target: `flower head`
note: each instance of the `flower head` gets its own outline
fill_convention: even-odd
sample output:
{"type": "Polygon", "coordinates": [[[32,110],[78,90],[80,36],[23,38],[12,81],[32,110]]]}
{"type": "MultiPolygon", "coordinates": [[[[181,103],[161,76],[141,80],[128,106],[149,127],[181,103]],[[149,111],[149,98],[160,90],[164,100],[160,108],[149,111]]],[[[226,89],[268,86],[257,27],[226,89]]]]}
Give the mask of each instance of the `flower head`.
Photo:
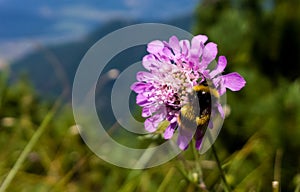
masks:
{"type": "MultiPolygon", "coordinates": [[[[142,116],[147,118],[144,123],[146,130],[150,132],[156,131],[160,122],[165,120],[169,121],[169,125],[164,132],[164,139],[171,139],[175,130],[178,130],[178,146],[183,150],[187,148],[189,143],[193,137],[196,139],[196,148],[200,149],[202,140],[207,126],[212,127],[209,123],[210,114],[212,113],[210,97],[213,96],[217,98],[225,93],[227,88],[233,91],[237,91],[244,87],[246,83],[242,76],[235,72],[225,75],[221,75],[227,64],[226,56],[220,56],[215,68],[210,71],[209,67],[216,58],[218,50],[216,44],[211,42],[206,43],[208,38],[204,35],[199,35],[192,38],[191,42],[188,40],[178,40],[177,36],[172,36],[168,42],[156,40],[149,43],[147,47],[148,55],[144,56],[143,61],[143,65],[148,71],[142,71],[137,73],[137,81],[130,88],[137,93],[136,101],[142,108],[142,116]],[[207,87],[213,88],[216,92],[206,91],[207,87]],[[190,128],[195,126],[195,129],[190,128]]],[[[224,115],[223,109],[220,103],[216,102],[212,106],[216,108],[223,119],[224,115]]]]}

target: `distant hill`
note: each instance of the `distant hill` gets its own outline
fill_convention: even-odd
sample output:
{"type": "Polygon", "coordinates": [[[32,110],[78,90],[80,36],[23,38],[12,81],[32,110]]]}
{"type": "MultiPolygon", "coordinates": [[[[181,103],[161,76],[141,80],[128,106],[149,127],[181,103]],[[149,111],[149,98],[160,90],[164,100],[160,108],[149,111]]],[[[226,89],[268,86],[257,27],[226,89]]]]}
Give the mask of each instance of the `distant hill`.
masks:
{"type": "MultiPolygon", "coordinates": [[[[83,39],[68,43],[55,46],[44,47],[38,46],[38,50],[12,63],[11,68],[13,79],[18,78],[20,74],[27,74],[29,78],[39,93],[46,97],[54,97],[61,93],[63,90],[67,90],[70,97],[73,79],[77,68],[81,60],[90,47],[100,39],[109,33],[123,27],[142,22],[123,20],[114,20],[106,24],[89,34],[83,39]]],[[[126,66],[122,65],[118,65],[118,63],[132,63],[137,61],[137,58],[141,58],[146,53],[145,46],[140,46],[127,50],[113,59],[109,65],[122,71],[126,66]]],[[[162,23],[173,25],[185,30],[190,31],[192,26],[193,20],[192,14],[180,17],[162,23]]]]}
{"type": "MultiPolygon", "coordinates": [[[[55,46],[44,47],[40,46],[37,51],[11,64],[12,80],[18,79],[20,75],[25,73],[39,94],[45,99],[54,99],[64,91],[67,93],[67,100],[71,101],[71,90],[74,77],[78,66],[81,60],[90,47],[94,44],[101,38],[111,32],[126,26],[134,24],[141,23],[136,21],[116,20],[108,23],[97,29],[81,40],[55,46]]],[[[110,79],[104,85],[102,82],[97,85],[96,92],[96,96],[95,101],[97,108],[98,115],[102,124],[106,127],[110,127],[116,122],[111,106],[111,92],[114,80],[110,79]]],[[[146,45],[136,46],[121,52],[112,59],[103,70],[104,73],[113,68],[121,71],[128,67],[131,64],[141,60],[146,53],[146,45]]],[[[163,23],[173,25],[185,30],[190,31],[192,26],[193,20],[191,15],[174,19],[163,23]]],[[[135,97],[132,95],[129,102],[129,105],[132,110],[136,111],[135,97]]]]}

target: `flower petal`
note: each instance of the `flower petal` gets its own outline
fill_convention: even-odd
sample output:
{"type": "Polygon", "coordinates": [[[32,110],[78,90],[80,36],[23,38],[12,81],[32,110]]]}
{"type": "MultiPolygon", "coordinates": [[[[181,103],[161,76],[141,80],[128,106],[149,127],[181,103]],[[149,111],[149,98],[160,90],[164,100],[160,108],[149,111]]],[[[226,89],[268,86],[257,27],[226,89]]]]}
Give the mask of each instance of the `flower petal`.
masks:
{"type": "Polygon", "coordinates": [[[157,61],[154,55],[153,54],[149,54],[145,56],[144,55],[142,63],[145,68],[150,71],[153,70],[153,67],[157,68],[158,64],[157,65],[157,61]]]}
{"type": "Polygon", "coordinates": [[[187,40],[181,40],[179,43],[182,50],[182,54],[185,56],[188,56],[190,47],[190,42],[187,40]]]}
{"type": "Polygon", "coordinates": [[[207,44],[206,44],[203,50],[202,60],[201,64],[203,68],[207,68],[208,64],[209,64],[215,59],[218,52],[217,48],[217,44],[211,42],[207,44]]]}
{"type": "MultiPolygon", "coordinates": [[[[163,52],[165,56],[167,56],[168,59],[167,60],[173,59],[174,56],[171,50],[167,47],[163,48],[162,52],[163,52]]],[[[164,60],[166,60],[165,58],[164,60]]]]}
{"type": "Polygon", "coordinates": [[[149,118],[147,119],[146,119],[144,123],[145,129],[147,131],[151,133],[152,132],[156,131],[157,127],[155,126],[150,118],[149,118]]]}
{"type": "Polygon", "coordinates": [[[223,84],[224,82],[223,86],[233,91],[238,91],[244,87],[246,83],[246,82],[243,77],[239,74],[235,72],[231,73],[230,73],[222,76],[222,77],[224,81],[223,84]]]}
{"type": "Polygon", "coordinates": [[[169,115],[167,118],[167,119],[170,123],[174,123],[177,122],[177,116],[175,115],[169,115]]]}
{"type": "Polygon", "coordinates": [[[151,106],[149,107],[150,106],[145,106],[144,108],[143,106],[142,113],[142,117],[148,117],[152,115],[152,112],[155,112],[153,111],[151,106]]]}
{"type": "Polygon", "coordinates": [[[151,104],[152,102],[147,99],[149,98],[147,98],[143,95],[142,94],[138,94],[136,98],[136,103],[140,106],[145,106],[151,104]]]}
{"type": "Polygon", "coordinates": [[[217,103],[217,107],[220,114],[223,119],[225,118],[225,115],[224,110],[221,104],[219,103],[217,103]]]}
{"type": "Polygon", "coordinates": [[[225,56],[220,56],[218,60],[218,63],[216,67],[210,74],[210,78],[213,78],[218,75],[222,73],[224,70],[227,64],[227,60],[225,56]]]}
{"type": "Polygon", "coordinates": [[[191,43],[191,49],[200,49],[201,47],[200,48],[201,43],[203,44],[207,41],[208,37],[204,35],[198,35],[194,37],[193,36],[191,43]]]}
{"type": "Polygon", "coordinates": [[[177,143],[180,149],[182,150],[186,150],[189,144],[192,139],[194,133],[193,131],[188,129],[184,129],[180,127],[179,126],[179,131],[177,143]]]}
{"type": "Polygon", "coordinates": [[[146,91],[144,90],[152,86],[151,85],[151,84],[146,83],[142,82],[136,82],[132,84],[130,88],[132,88],[130,89],[136,92],[136,93],[140,93],[146,91]]]}
{"type": "Polygon", "coordinates": [[[223,77],[220,81],[219,92],[220,96],[222,96],[225,92],[226,94],[226,88],[224,84],[224,80],[223,77]]]}
{"type": "Polygon", "coordinates": [[[154,79],[155,79],[154,75],[151,73],[143,71],[139,71],[141,72],[138,72],[136,77],[138,81],[150,81],[154,79]]]}
{"type": "Polygon", "coordinates": [[[169,41],[169,45],[175,54],[176,54],[180,53],[180,49],[179,42],[178,38],[175,36],[171,36],[173,37],[170,37],[169,41]]]}
{"type": "Polygon", "coordinates": [[[153,40],[155,41],[150,42],[147,47],[147,51],[150,53],[151,53],[155,54],[159,52],[163,49],[164,45],[162,41],[157,40],[153,40]]]}
{"type": "Polygon", "coordinates": [[[190,59],[195,61],[193,61],[195,65],[196,64],[198,63],[194,62],[196,61],[199,61],[199,59],[203,52],[204,45],[205,41],[206,43],[207,37],[203,35],[198,35],[193,38],[191,42],[190,55],[191,58],[190,59]]]}
{"type": "Polygon", "coordinates": [[[197,150],[200,150],[203,139],[203,137],[201,138],[196,140],[195,146],[197,150]]]}
{"type": "Polygon", "coordinates": [[[145,128],[145,130],[147,130],[149,132],[153,132],[157,130],[159,124],[163,119],[163,115],[161,114],[156,114],[151,117],[145,120],[144,124],[145,128]]]}
{"type": "Polygon", "coordinates": [[[177,122],[173,123],[170,123],[170,124],[166,129],[164,133],[164,137],[165,139],[169,139],[172,138],[173,135],[176,127],[177,126],[177,122]]]}
{"type": "Polygon", "coordinates": [[[225,56],[219,56],[217,70],[218,68],[218,70],[223,72],[227,64],[227,60],[225,56]]]}

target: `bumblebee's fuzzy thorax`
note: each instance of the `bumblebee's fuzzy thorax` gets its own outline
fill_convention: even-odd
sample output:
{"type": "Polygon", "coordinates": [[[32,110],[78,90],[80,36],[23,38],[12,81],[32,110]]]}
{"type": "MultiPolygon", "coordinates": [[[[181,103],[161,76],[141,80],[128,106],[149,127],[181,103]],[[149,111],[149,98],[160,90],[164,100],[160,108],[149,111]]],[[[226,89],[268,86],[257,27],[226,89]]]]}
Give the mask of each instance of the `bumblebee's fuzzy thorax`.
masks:
{"type": "Polygon", "coordinates": [[[207,85],[207,81],[193,87],[194,95],[193,93],[190,97],[190,102],[182,107],[180,111],[180,115],[178,117],[178,123],[181,128],[186,129],[197,129],[197,131],[202,133],[199,135],[194,135],[197,137],[203,137],[209,122],[211,114],[212,97],[218,98],[220,96],[219,95],[216,89],[212,88],[207,85]]]}

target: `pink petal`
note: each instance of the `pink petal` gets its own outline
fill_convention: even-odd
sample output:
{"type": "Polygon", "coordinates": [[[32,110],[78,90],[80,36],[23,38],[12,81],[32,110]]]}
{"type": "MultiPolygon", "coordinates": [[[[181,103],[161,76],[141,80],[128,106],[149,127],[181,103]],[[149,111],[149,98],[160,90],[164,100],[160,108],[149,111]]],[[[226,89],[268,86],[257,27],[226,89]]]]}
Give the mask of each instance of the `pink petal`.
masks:
{"type": "Polygon", "coordinates": [[[218,68],[216,68],[220,71],[224,71],[225,68],[227,64],[227,60],[225,56],[220,56],[218,60],[218,68]]]}
{"type": "Polygon", "coordinates": [[[224,81],[224,82],[223,86],[233,91],[238,91],[244,87],[246,83],[246,82],[243,77],[239,74],[235,72],[225,75],[222,76],[224,77],[222,77],[224,81]]]}
{"type": "Polygon", "coordinates": [[[187,40],[181,40],[179,43],[182,50],[182,54],[185,56],[188,56],[190,47],[190,42],[187,40]]]}
{"type": "Polygon", "coordinates": [[[151,69],[152,71],[153,65],[154,67],[157,63],[155,56],[153,54],[149,54],[145,56],[144,55],[142,63],[145,68],[150,71],[151,69]]]}
{"type": "Polygon", "coordinates": [[[178,136],[177,144],[180,149],[182,150],[186,150],[188,146],[190,141],[189,138],[188,138],[184,136],[178,136]]]}
{"type": "Polygon", "coordinates": [[[155,54],[159,52],[163,49],[164,45],[162,41],[157,40],[153,40],[155,41],[150,42],[147,47],[147,51],[150,53],[151,53],[155,54]]]}
{"type": "Polygon", "coordinates": [[[173,123],[170,123],[170,124],[166,129],[164,133],[164,137],[165,139],[169,139],[172,138],[173,135],[176,127],[177,126],[177,122],[173,123]]]}
{"type": "Polygon", "coordinates": [[[140,106],[145,106],[150,104],[153,102],[148,101],[148,97],[147,99],[144,95],[140,94],[138,94],[136,98],[136,103],[140,106]]]}
{"type": "Polygon", "coordinates": [[[218,63],[215,69],[210,73],[210,77],[213,78],[217,75],[221,74],[224,70],[227,64],[227,60],[225,56],[220,56],[218,62],[218,63]]]}
{"type": "Polygon", "coordinates": [[[198,49],[202,48],[200,47],[201,43],[204,44],[207,40],[208,39],[207,36],[203,35],[198,35],[194,37],[193,36],[191,43],[191,49],[198,49]]]}
{"type": "Polygon", "coordinates": [[[223,119],[225,118],[225,114],[222,106],[220,103],[217,103],[217,107],[220,114],[223,119]]]}
{"type": "Polygon", "coordinates": [[[152,115],[152,109],[150,105],[150,107],[146,106],[144,108],[143,106],[142,113],[142,117],[148,117],[152,115]]]}
{"type": "Polygon", "coordinates": [[[171,116],[167,119],[170,123],[174,123],[177,122],[177,117],[175,116],[171,116]]]}
{"type": "Polygon", "coordinates": [[[136,77],[138,81],[149,81],[154,79],[155,78],[153,74],[148,72],[141,71],[139,72],[138,72],[136,77]]]}
{"type": "Polygon", "coordinates": [[[146,119],[144,123],[145,129],[146,130],[151,133],[152,132],[156,131],[157,127],[155,126],[151,120],[148,119],[150,118],[146,119]]]}
{"type": "Polygon", "coordinates": [[[170,36],[169,43],[170,48],[171,47],[175,54],[176,54],[180,53],[180,49],[179,42],[178,38],[176,36],[172,36],[171,38],[170,36]]]}
{"type": "Polygon", "coordinates": [[[132,84],[130,88],[132,89],[130,90],[136,91],[134,92],[138,93],[144,92],[145,89],[151,86],[151,85],[146,83],[140,82],[136,82],[132,84]]]}
{"type": "Polygon", "coordinates": [[[163,119],[163,115],[159,114],[155,114],[157,115],[154,115],[151,117],[145,120],[144,124],[145,128],[145,130],[147,130],[149,132],[153,132],[157,130],[159,124],[163,119]]]}
{"type": "Polygon", "coordinates": [[[197,150],[200,150],[203,138],[204,137],[201,138],[196,140],[195,146],[197,150]]]}
{"type": "MultiPolygon", "coordinates": [[[[190,55],[192,60],[194,60],[198,61],[203,52],[204,45],[205,41],[206,43],[207,37],[203,35],[197,35],[199,36],[195,36],[192,40],[191,42],[190,55]]],[[[195,64],[197,63],[195,62],[194,62],[195,64]]]]}
{"type": "Polygon", "coordinates": [[[226,88],[222,83],[223,81],[224,83],[223,78],[221,82],[220,85],[221,83],[219,91],[220,96],[222,96],[225,92],[226,94],[226,88]]]}
{"type": "Polygon", "coordinates": [[[190,49],[190,54],[191,60],[196,59],[194,60],[198,61],[200,56],[201,56],[202,52],[202,49],[197,49],[193,48],[195,49],[190,49]]]}
{"type": "MultiPolygon", "coordinates": [[[[174,56],[171,50],[167,47],[165,47],[165,49],[164,47],[162,51],[165,55],[166,56],[169,58],[167,60],[173,59],[174,56]]],[[[166,60],[165,58],[164,60],[166,60]]]]}
{"type": "Polygon", "coordinates": [[[210,64],[216,57],[218,51],[217,48],[217,44],[211,42],[207,44],[206,45],[204,48],[202,57],[202,61],[201,65],[202,64],[205,69],[209,63],[210,64]]]}
{"type": "Polygon", "coordinates": [[[186,150],[188,146],[192,139],[193,135],[194,134],[192,130],[190,130],[179,128],[179,132],[177,142],[178,145],[181,150],[186,150]]]}

